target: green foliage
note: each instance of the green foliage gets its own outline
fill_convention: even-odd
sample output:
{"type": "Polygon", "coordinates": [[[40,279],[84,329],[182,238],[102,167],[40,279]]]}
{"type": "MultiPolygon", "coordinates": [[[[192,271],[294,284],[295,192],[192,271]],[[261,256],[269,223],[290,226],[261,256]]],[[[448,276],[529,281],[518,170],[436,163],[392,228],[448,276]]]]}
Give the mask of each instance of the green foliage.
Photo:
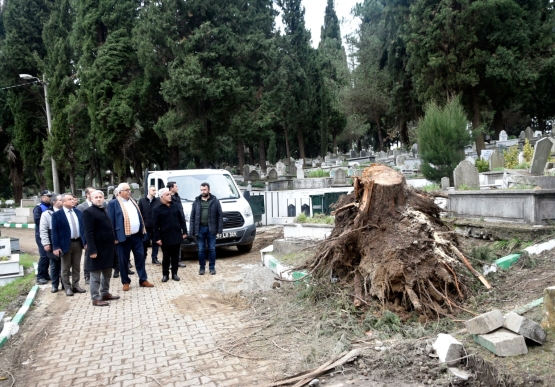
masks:
{"type": "Polygon", "coordinates": [[[493,249],[488,246],[480,246],[478,247],[473,247],[471,252],[470,257],[476,260],[480,263],[491,263],[495,261],[495,260],[499,258],[494,252],[493,249]]]}
{"type": "Polygon", "coordinates": [[[317,224],[328,224],[330,225],[335,223],[335,217],[331,216],[328,216],[324,214],[316,214],[315,213],[313,217],[310,217],[303,213],[302,213],[294,220],[298,223],[317,224]]]}
{"type": "Polygon", "coordinates": [[[533,149],[527,137],[525,140],[525,143],[523,147],[523,154],[524,162],[527,163],[531,163],[532,161],[533,153],[533,149]]]}
{"type": "Polygon", "coordinates": [[[310,170],[306,176],[309,178],[317,178],[328,177],[330,176],[330,172],[329,171],[325,171],[319,168],[319,169],[311,171],[310,170]]]}
{"type": "Polygon", "coordinates": [[[421,188],[422,191],[427,192],[432,192],[439,191],[441,188],[439,184],[431,183],[433,184],[427,184],[421,188]]]}
{"type": "Polygon", "coordinates": [[[504,164],[505,168],[509,169],[513,169],[517,166],[518,162],[519,151],[517,145],[513,145],[507,150],[503,150],[504,160],[504,164]]]}
{"type": "Polygon", "coordinates": [[[475,165],[478,170],[478,172],[485,172],[489,171],[489,162],[486,160],[478,159],[480,160],[476,160],[475,165]]]}
{"type": "Polygon", "coordinates": [[[512,169],[529,169],[530,167],[530,163],[524,162],[525,163],[518,164],[512,169]]]}
{"type": "Polygon", "coordinates": [[[443,108],[434,102],[432,102],[427,105],[425,116],[419,121],[418,138],[419,153],[422,160],[421,171],[426,178],[435,182],[439,182],[441,178],[447,176],[452,180],[453,176],[453,172],[458,163],[464,159],[464,147],[470,143],[472,139],[471,134],[467,129],[467,124],[466,117],[458,98],[450,100],[443,108]]]}

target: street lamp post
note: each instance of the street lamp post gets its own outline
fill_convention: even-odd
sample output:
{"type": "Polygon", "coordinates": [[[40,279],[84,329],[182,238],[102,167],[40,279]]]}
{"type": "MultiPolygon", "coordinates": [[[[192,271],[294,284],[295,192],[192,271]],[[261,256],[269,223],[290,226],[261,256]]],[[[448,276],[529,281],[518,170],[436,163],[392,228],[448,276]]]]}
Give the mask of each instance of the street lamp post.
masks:
{"type": "MultiPolygon", "coordinates": [[[[51,130],[52,132],[52,124],[50,108],[48,100],[48,93],[46,80],[44,74],[42,82],[39,78],[26,74],[19,74],[19,78],[27,80],[36,79],[40,84],[41,82],[44,88],[45,100],[45,105],[47,118],[48,132],[50,137],[52,135],[51,130]]],[[[54,158],[51,156],[52,173],[53,187],[54,192],[60,193],[59,180],[56,162],[54,158]]]]}

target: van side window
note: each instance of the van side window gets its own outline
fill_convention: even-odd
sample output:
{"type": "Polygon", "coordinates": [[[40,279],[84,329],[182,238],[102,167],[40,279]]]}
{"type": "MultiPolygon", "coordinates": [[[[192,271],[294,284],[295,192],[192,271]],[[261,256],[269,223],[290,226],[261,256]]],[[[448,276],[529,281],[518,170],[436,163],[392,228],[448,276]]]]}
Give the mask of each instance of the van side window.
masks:
{"type": "Polygon", "coordinates": [[[158,179],[158,190],[159,190],[165,187],[165,185],[162,179],[158,179]]]}
{"type": "Polygon", "coordinates": [[[149,186],[155,186],[155,180],[156,179],[152,178],[151,177],[149,186]]]}

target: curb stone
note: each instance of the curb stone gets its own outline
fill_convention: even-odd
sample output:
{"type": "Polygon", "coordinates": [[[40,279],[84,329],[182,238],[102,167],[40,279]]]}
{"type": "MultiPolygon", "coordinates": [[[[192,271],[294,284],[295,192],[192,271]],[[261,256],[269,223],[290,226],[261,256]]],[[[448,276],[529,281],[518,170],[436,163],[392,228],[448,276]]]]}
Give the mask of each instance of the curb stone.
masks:
{"type": "Polygon", "coordinates": [[[4,226],[2,227],[13,228],[24,228],[33,229],[35,228],[35,224],[22,224],[5,222],[5,223],[1,224],[4,226]]]}
{"type": "MultiPolygon", "coordinates": [[[[28,294],[23,304],[11,321],[14,324],[20,325],[33,302],[39,289],[39,285],[34,285],[28,294]]],[[[2,348],[11,336],[11,332],[10,324],[5,324],[3,329],[0,335],[0,348],[2,348]]]]}
{"type": "Polygon", "coordinates": [[[273,252],[273,244],[261,250],[261,260],[263,265],[267,267],[280,278],[291,281],[296,281],[301,279],[306,276],[307,276],[307,272],[303,271],[292,271],[292,268],[284,265],[279,262],[275,257],[270,254],[273,252]]]}

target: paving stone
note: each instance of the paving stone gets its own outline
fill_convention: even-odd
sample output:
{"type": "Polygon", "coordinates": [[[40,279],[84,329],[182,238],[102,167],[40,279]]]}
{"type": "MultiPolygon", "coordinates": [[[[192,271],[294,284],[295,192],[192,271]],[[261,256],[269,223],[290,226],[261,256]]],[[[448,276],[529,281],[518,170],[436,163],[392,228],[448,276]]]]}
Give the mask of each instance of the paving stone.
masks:
{"type": "Polygon", "coordinates": [[[435,350],[439,358],[440,362],[449,364],[450,365],[455,365],[460,362],[463,355],[464,348],[461,342],[457,340],[452,336],[448,334],[444,334],[440,333],[435,341],[432,346],[435,350]]]}
{"type": "Polygon", "coordinates": [[[514,312],[511,312],[505,315],[505,319],[504,328],[521,335],[528,339],[532,340],[539,344],[543,344],[545,341],[547,335],[544,329],[537,323],[514,312]]]}
{"type": "Polygon", "coordinates": [[[503,328],[502,328],[494,332],[482,335],[474,335],[474,340],[479,344],[498,356],[502,356],[502,357],[523,355],[529,353],[523,336],[515,333],[503,328]]]}
{"type": "Polygon", "coordinates": [[[486,334],[495,330],[503,326],[504,320],[504,316],[500,310],[493,310],[466,321],[465,324],[467,331],[471,334],[479,335],[480,334],[486,334]]]}

